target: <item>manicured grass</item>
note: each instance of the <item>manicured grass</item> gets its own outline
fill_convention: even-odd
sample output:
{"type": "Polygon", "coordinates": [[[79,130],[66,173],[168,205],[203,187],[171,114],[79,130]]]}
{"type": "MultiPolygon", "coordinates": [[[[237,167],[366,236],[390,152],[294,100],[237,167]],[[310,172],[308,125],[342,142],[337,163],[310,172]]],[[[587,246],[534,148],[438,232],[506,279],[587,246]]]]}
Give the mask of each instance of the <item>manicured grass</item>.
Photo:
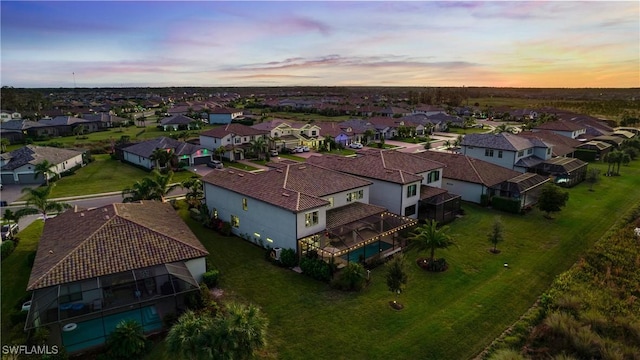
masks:
{"type": "Polygon", "coordinates": [[[348,156],[356,154],[356,151],[352,149],[348,149],[346,148],[344,149],[334,149],[330,151],[326,152],[323,152],[323,154],[333,154],[345,156],[348,156]]]}
{"type": "Polygon", "coordinates": [[[259,170],[257,169],[259,168],[248,165],[247,165],[243,163],[235,162],[230,162],[224,161],[223,163],[225,167],[229,167],[247,171],[259,170]]]}
{"type": "MultiPolygon", "coordinates": [[[[407,289],[398,299],[406,306],[401,312],[391,310],[387,302],[395,298],[386,288],[384,266],[372,270],[372,283],[362,292],[357,294],[334,291],[327,286],[290,271],[273,266],[264,260],[264,251],[256,246],[236,238],[222,237],[192,222],[184,211],[183,216],[211,253],[210,260],[222,272],[221,285],[227,297],[253,302],[262,307],[270,320],[268,347],[263,354],[265,358],[291,359],[308,358],[389,359],[468,359],[476,355],[532,305],[540,294],[545,291],[556,275],[566,270],[614,223],[616,215],[624,212],[640,200],[636,185],[640,172],[639,160],[622,169],[620,177],[603,177],[591,192],[584,183],[568,190],[570,197],[567,207],[550,221],[535,209],[527,215],[511,215],[469,204],[463,205],[466,215],[450,224],[450,231],[460,247],[436,251],[436,257],[445,257],[450,265],[449,271],[437,274],[425,272],[415,265],[416,257],[426,255],[411,249],[406,251],[409,268],[409,281],[407,289]],[[501,254],[494,255],[488,251],[492,246],[486,238],[495,216],[501,216],[506,240],[498,245],[501,254]],[[509,270],[502,267],[505,262],[510,264],[509,270]]],[[[602,164],[592,165],[597,168],[605,168],[602,164]]]]}
{"type": "Polygon", "coordinates": [[[1,266],[2,273],[1,292],[1,324],[2,344],[9,344],[11,340],[18,339],[23,335],[23,330],[24,324],[17,324],[12,332],[8,317],[12,311],[19,310],[19,300],[24,297],[27,293],[26,289],[31,270],[27,259],[30,253],[36,250],[37,246],[44,224],[41,220],[37,220],[24,229],[18,234],[19,242],[13,253],[8,257],[2,261],[1,266]]]}
{"type": "Polygon", "coordinates": [[[486,128],[468,128],[464,129],[462,128],[450,127],[448,130],[449,133],[458,134],[464,134],[481,133],[485,133],[489,130],[486,128]]]}
{"type": "MultiPolygon", "coordinates": [[[[86,166],[76,171],[73,175],[62,178],[55,183],[51,197],[56,198],[101,193],[120,191],[132,185],[137,181],[143,178],[152,176],[150,173],[134,166],[111,159],[109,155],[94,155],[94,161],[86,166]]],[[[189,171],[174,172],[173,182],[181,182],[196,175],[189,171]]]]}
{"type": "Polygon", "coordinates": [[[302,162],[306,161],[306,159],[302,157],[290,154],[279,154],[279,157],[284,158],[291,160],[302,162]]]}

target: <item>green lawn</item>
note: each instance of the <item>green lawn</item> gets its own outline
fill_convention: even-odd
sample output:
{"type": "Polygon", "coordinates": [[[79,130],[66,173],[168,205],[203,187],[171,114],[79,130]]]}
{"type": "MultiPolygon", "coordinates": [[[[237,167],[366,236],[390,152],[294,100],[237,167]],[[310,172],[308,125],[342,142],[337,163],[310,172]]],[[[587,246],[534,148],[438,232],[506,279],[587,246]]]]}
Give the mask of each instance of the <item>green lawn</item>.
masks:
{"type": "MultiPolygon", "coordinates": [[[[31,270],[28,264],[27,259],[29,254],[37,249],[37,246],[44,224],[41,220],[37,220],[18,234],[19,242],[13,253],[1,263],[2,278],[1,287],[1,333],[2,335],[1,344],[9,344],[12,340],[16,340],[22,337],[24,324],[16,325],[14,330],[10,332],[9,316],[11,312],[18,310],[21,305],[20,299],[24,297],[27,293],[26,289],[31,270]]],[[[25,342],[18,341],[23,344],[25,342]]]]}
{"type": "Polygon", "coordinates": [[[244,164],[245,163],[233,162],[223,161],[224,166],[228,168],[230,167],[247,171],[259,170],[257,169],[259,168],[248,165],[244,164]]]}
{"type": "Polygon", "coordinates": [[[485,133],[489,130],[486,128],[466,128],[466,129],[454,127],[450,127],[447,131],[447,132],[455,134],[466,134],[481,133],[485,133]]]}
{"type": "Polygon", "coordinates": [[[305,358],[380,359],[469,359],[476,355],[532,305],[540,294],[546,290],[555,276],[569,268],[615,221],[617,214],[623,213],[640,200],[640,193],[634,188],[640,173],[639,160],[629,167],[623,167],[621,177],[603,177],[591,193],[585,183],[569,190],[570,198],[567,207],[552,220],[547,220],[536,209],[525,216],[501,213],[469,204],[463,205],[466,215],[452,223],[450,231],[460,247],[437,251],[435,255],[445,257],[451,265],[447,272],[438,274],[423,272],[414,263],[419,254],[412,250],[407,251],[410,268],[408,289],[399,298],[406,308],[399,312],[391,310],[387,304],[394,296],[386,289],[384,267],[372,270],[372,284],[360,294],[337,292],[324,285],[292,272],[275,267],[263,260],[263,250],[238,238],[223,238],[186,219],[209,250],[211,262],[222,271],[222,283],[226,296],[253,302],[261,306],[270,319],[269,342],[264,358],[293,359],[305,358]],[[500,216],[505,226],[506,241],[497,246],[502,252],[496,256],[488,252],[491,246],[486,237],[495,216],[500,216]],[[510,270],[503,267],[505,262],[510,263],[510,270]]]}
{"type": "MultiPolygon", "coordinates": [[[[384,267],[373,269],[371,286],[356,294],[339,292],[299,274],[272,265],[264,260],[264,250],[252,244],[234,237],[222,237],[194,222],[183,208],[181,215],[210,252],[209,259],[221,272],[221,284],[226,298],[253,302],[260,305],[269,319],[269,344],[260,357],[273,359],[328,358],[354,359],[469,359],[476,355],[532,305],[540,294],[546,290],[556,275],[566,270],[625,212],[640,201],[636,180],[640,177],[640,161],[635,160],[630,166],[622,166],[620,177],[603,177],[591,192],[584,183],[569,190],[570,198],[567,207],[552,220],[545,219],[537,209],[524,216],[501,213],[470,204],[463,205],[466,215],[450,224],[450,231],[459,247],[436,251],[436,257],[445,257],[450,265],[449,271],[437,274],[424,272],[415,265],[415,259],[422,255],[411,249],[406,251],[409,267],[408,289],[398,298],[406,307],[401,311],[391,310],[387,303],[395,297],[386,288],[384,267]],[[492,246],[486,238],[495,216],[500,216],[504,225],[505,242],[498,244],[501,254],[493,255],[488,251],[492,246]],[[510,270],[503,267],[505,262],[510,263],[510,270]]],[[[3,335],[7,311],[24,293],[29,270],[26,266],[26,254],[35,248],[38,235],[43,226],[35,224],[20,233],[21,242],[16,252],[2,263],[3,278],[2,287],[3,335]]],[[[159,344],[148,357],[171,359],[159,344]]],[[[591,167],[603,169],[607,165],[591,163],[591,167]]]]}
{"type": "MultiPolygon", "coordinates": [[[[57,185],[53,188],[51,197],[55,198],[120,191],[145,177],[151,176],[150,173],[134,166],[111,159],[109,155],[94,155],[95,161],[76,171],[73,175],[62,178],[54,183],[57,185]]],[[[173,182],[181,182],[195,175],[188,171],[174,172],[173,182]]]]}
{"type": "Polygon", "coordinates": [[[279,157],[291,160],[302,162],[306,161],[306,159],[302,157],[290,154],[279,154],[279,157]]]}

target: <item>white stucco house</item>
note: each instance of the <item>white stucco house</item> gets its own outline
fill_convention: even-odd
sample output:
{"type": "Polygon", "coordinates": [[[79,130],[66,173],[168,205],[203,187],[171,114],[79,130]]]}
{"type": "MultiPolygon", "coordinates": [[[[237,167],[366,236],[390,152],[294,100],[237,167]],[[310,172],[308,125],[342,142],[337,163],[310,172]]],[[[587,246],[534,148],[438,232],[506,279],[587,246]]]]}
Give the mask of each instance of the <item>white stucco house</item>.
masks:
{"type": "Polygon", "coordinates": [[[4,153],[0,155],[0,173],[2,184],[41,184],[46,182],[45,176],[50,179],[68,170],[84,165],[83,156],[83,152],[81,151],[52,147],[29,145],[8,153],[4,153]],[[47,161],[53,165],[49,168],[50,173],[36,175],[35,165],[47,161]]]}
{"type": "Polygon", "coordinates": [[[471,157],[485,161],[510,169],[521,172],[525,172],[548,159],[552,158],[552,146],[536,138],[526,138],[513,134],[504,132],[497,134],[468,134],[462,139],[460,153],[471,157]]]}
{"type": "Polygon", "coordinates": [[[223,156],[231,161],[241,160],[245,158],[245,152],[249,150],[251,142],[259,138],[263,139],[267,142],[269,131],[263,130],[240,124],[233,123],[224,125],[203,132],[199,134],[200,145],[215,152],[219,148],[224,148],[223,156]]]}
{"type": "Polygon", "coordinates": [[[301,257],[309,251],[317,251],[323,259],[333,258],[336,263],[346,264],[361,253],[367,258],[388,251],[397,251],[401,248],[394,235],[397,231],[414,224],[413,220],[388,212],[385,208],[369,204],[372,182],[350,175],[309,164],[286,164],[280,163],[270,170],[257,173],[250,173],[234,169],[226,169],[212,172],[203,177],[205,200],[214,218],[229,222],[233,233],[264,247],[294,249],[301,257]]]}

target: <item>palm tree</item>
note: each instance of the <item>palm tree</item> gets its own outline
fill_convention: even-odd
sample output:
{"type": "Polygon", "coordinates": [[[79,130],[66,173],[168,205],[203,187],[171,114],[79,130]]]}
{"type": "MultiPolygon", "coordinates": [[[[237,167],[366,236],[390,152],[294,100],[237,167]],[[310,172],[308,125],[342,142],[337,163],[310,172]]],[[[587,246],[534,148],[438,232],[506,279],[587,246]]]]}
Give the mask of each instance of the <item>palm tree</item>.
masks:
{"type": "Polygon", "coordinates": [[[604,160],[608,163],[608,167],[607,174],[611,175],[613,170],[615,170],[615,165],[616,163],[620,163],[622,160],[622,152],[617,150],[613,150],[605,155],[604,160]]]}
{"type": "Polygon", "coordinates": [[[153,182],[155,183],[154,193],[156,198],[164,202],[166,201],[166,197],[170,192],[182,185],[178,183],[172,183],[174,173],[170,170],[165,176],[156,171],[152,172],[154,176],[153,182]]]}
{"type": "Polygon", "coordinates": [[[33,189],[31,188],[23,188],[21,193],[27,193],[26,207],[17,211],[14,216],[16,222],[20,218],[26,215],[39,214],[43,214],[43,220],[46,222],[47,214],[53,212],[59,212],[72,207],[70,204],[53,201],[49,199],[52,189],[54,185],[33,189]]]}
{"type": "Polygon", "coordinates": [[[210,340],[213,329],[213,318],[204,314],[197,314],[188,309],[171,328],[166,337],[167,349],[170,354],[176,355],[180,359],[209,359],[213,358],[213,351],[210,340]]]}
{"type": "Polygon", "coordinates": [[[219,160],[222,161],[222,158],[226,151],[224,147],[222,145],[214,150],[214,154],[219,156],[219,160]]]}
{"type": "Polygon", "coordinates": [[[84,134],[86,130],[86,126],[83,124],[81,124],[74,128],[73,133],[78,137],[84,135],[84,134]]]}
{"type": "Polygon", "coordinates": [[[265,346],[267,342],[267,332],[268,322],[267,318],[263,316],[259,308],[252,304],[247,305],[231,302],[227,307],[225,316],[221,316],[216,319],[214,340],[215,344],[215,349],[218,353],[218,357],[223,355],[230,359],[250,359],[253,355],[255,351],[265,346]]]}
{"type": "Polygon", "coordinates": [[[150,178],[146,177],[141,180],[136,182],[130,187],[125,188],[122,192],[123,202],[136,202],[142,200],[154,200],[154,189],[156,185],[154,181],[150,178]]]}
{"type": "Polygon", "coordinates": [[[201,203],[202,198],[204,197],[203,186],[202,181],[197,178],[192,178],[182,182],[181,187],[190,190],[185,194],[186,200],[190,207],[198,207],[201,203]]]}
{"type": "Polygon", "coordinates": [[[45,183],[47,187],[49,184],[49,180],[50,176],[55,176],[56,174],[51,168],[55,166],[47,160],[46,159],[34,165],[34,179],[36,179],[40,176],[41,176],[45,179],[45,183]]]}
{"type": "Polygon", "coordinates": [[[374,135],[374,131],[370,129],[366,129],[363,135],[364,137],[363,141],[366,145],[368,143],[370,139],[372,139],[374,135]]]}
{"type": "Polygon", "coordinates": [[[495,127],[493,133],[498,134],[505,132],[509,133],[513,133],[513,128],[504,123],[495,127]]]}
{"type": "Polygon", "coordinates": [[[417,229],[413,236],[408,239],[415,243],[416,243],[420,250],[429,249],[430,251],[430,262],[434,261],[436,248],[441,248],[443,249],[455,244],[451,236],[447,234],[448,226],[444,226],[438,229],[438,224],[436,220],[432,220],[417,229]]]}
{"type": "Polygon", "coordinates": [[[145,353],[145,349],[147,345],[147,340],[143,333],[143,329],[141,324],[134,320],[122,320],[116,327],[114,331],[108,337],[107,342],[109,358],[114,359],[141,359],[145,353]]]}
{"type": "Polygon", "coordinates": [[[8,138],[4,137],[0,139],[1,152],[6,152],[7,146],[11,145],[10,144],[10,142],[8,138]]]}
{"type": "Polygon", "coordinates": [[[260,137],[250,142],[250,146],[251,152],[255,154],[258,158],[259,160],[262,159],[267,150],[268,146],[264,138],[260,137]]]}
{"type": "Polygon", "coordinates": [[[149,159],[155,162],[155,168],[160,169],[164,168],[172,159],[175,155],[174,149],[156,148],[152,153],[149,159]]]}
{"type": "Polygon", "coordinates": [[[452,146],[452,142],[450,140],[446,140],[443,144],[447,150],[451,150],[452,146]]]}

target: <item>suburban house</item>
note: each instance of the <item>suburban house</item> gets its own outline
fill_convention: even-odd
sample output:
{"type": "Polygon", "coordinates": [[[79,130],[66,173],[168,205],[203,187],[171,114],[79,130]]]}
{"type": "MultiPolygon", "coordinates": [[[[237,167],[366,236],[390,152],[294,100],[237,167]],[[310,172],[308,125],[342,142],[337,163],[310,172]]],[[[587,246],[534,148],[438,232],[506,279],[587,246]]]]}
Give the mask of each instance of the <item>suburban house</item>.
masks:
{"type": "Polygon", "coordinates": [[[516,134],[517,136],[529,138],[535,138],[551,146],[553,157],[574,157],[575,150],[584,142],[567,136],[561,135],[555,132],[547,130],[540,130],[538,131],[522,131],[516,134]]]}
{"type": "Polygon", "coordinates": [[[503,167],[521,172],[525,172],[530,168],[546,160],[551,158],[552,150],[551,146],[536,138],[530,138],[522,137],[509,133],[504,132],[497,134],[469,134],[464,137],[461,143],[461,148],[460,152],[464,155],[496,164],[503,167]]]}
{"type": "Polygon", "coordinates": [[[372,204],[384,207],[394,213],[415,219],[419,218],[418,210],[421,199],[421,185],[437,188],[441,188],[442,182],[442,173],[444,165],[440,163],[416,157],[415,155],[391,150],[362,150],[357,157],[346,157],[334,155],[326,155],[308,158],[306,162],[363,178],[372,182],[370,200],[372,204]]]}
{"type": "Polygon", "coordinates": [[[203,146],[179,141],[168,137],[161,137],[145,141],[122,148],[122,160],[130,163],[150,170],[154,169],[156,165],[155,161],[151,159],[155,150],[160,149],[172,150],[178,161],[183,162],[190,166],[200,164],[206,164],[212,160],[212,152],[203,146]]]}
{"type": "Polygon", "coordinates": [[[26,146],[8,153],[0,154],[0,171],[2,184],[41,184],[46,182],[45,177],[49,179],[73,168],[83,166],[83,152],[74,150],[60,148],[31,145],[26,146]],[[47,161],[51,164],[50,173],[42,174],[36,174],[35,166],[43,161],[47,161]]]}
{"type": "Polygon", "coordinates": [[[544,123],[533,128],[532,131],[538,131],[547,130],[555,133],[560,135],[575,139],[580,137],[586,133],[586,127],[572,121],[558,120],[544,123]]]}
{"type": "Polygon", "coordinates": [[[214,151],[220,148],[224,148],[223,156],[232,161],[243,160],[245,157],[245,152],[249,150],[251,142],[261,138],[268,144],[268,137],[270,133],[268,130],[263,130],[240,124],[230,123],[229,124],[217,127],[200,133],[199,137],[201,146],[214,151]]]}
{"type": "Polygon", "coordinates": [[[236,109],[219,107],[215,107],[209,111],[209,124],[228,124],[236,118],[240,118],[244,115],[242,109],[236,109]]]}
{"type": "Polygon", "coordinates": [[[324,138],[332,137],[335,142],[343,146],[346,146],[352,142],[353,142],[353,133],[350,134],[337,123],[335,122],[315,122],[314,124],[320,127],[322,133],[324,138]]]}
{"type": "Polygon", "coordinates": [[[585,180],[587,172],[588,163],[577,158],[555,157],[535,165],[529,171],[549,177],[552,177],[556,184],[566,187],[571,187],[585,180]]]}
{"type": "Polygon", "coordinates": [[[22,117],[21,113],[13,111],[5,110],[0,110],[0,120],[1,122],[5,122],[11,120],[21,119],[22,117]]]}
{"type": "Polygon", "coordinates": [[[161,120],[159,126],[163,128],[163,131],[173,130],[175,131],[180,130],[184,130],[199,129],[199,124],[200,120],[196,120],[181,114],[177,115],[173,115],[165,118],[161,120]]]}
{"type": "Polygon", "coordinates": [[[332,259],[340,268],[351,261],[376,257],[384,257],[401,250],[401,245],[396,232],[415,224],[414,220],[390,212],[382,207],[369,204],[372,182],[364,179],[307,163],[281,163],[272,164],[272,170],[256,173],[251,173],[233,169],[226,169],[209,173],[202,178],[206,204],[213,213],[213,218],[230,222],[233,233],[260,246],[278,249],[294,249],[300,257],[311,251],[316,251],[324,261],[332,259]]]}
{"type": "Polygon", "coordinates": [[[320,142],[324,139],[320,134],[321,129],[318,125],[306,123],[287,121],[280,119],[272,120],[252,125],[251,128],[269,132],[269,136],[272,140],[272,149],[280,150],[283,148],[294,148],[298,146],[307,146],[311,148],[317,148],[320,142]]]}
{"type": "Polygon", "coordinates": [[[601,141],[596,140],[592,140],[580,144],[580,145],[576,146],[576,149],[591,151],[595,152],[594,160],[599,160],[604,159],[607,153],[608,153],[613,149],[613,145],[609,143],[601,141]]]}
{"type": "Polygon", "coordinates": [[[169,203],[147,201],[136,203],[116,203],[90,210],[74,208],[46,220],[26,290],[33,293],[24,330],[47,326],[51,343],[63,345],[68,353],[77,354],[105,343],[107,338],[121,320],[135,320],[141,324],[146,334],[161,331],[164,326],[163,319],[170,314],[178,314],[185,310],[185,296],[199,289],[199,283],[206,269],[205,258],[209,253],[178,215],[169,203]]]}
{"type": "Polygon", "coordinates": [[[429,116],[435,115],[440,113],[445,114],[446,114],[446,110],[443,108],[439,106],[427,105],[421,105],[416,107],[412,110],[412,114],[421,114],[429,116]]]}
{"type": "Polygon", "coordinates": [[[461,196],[462,200],[480,204],[484,195],[488,198],[498,196],[521,200],[521,207],[529,206],[535,204],[541,185],[549,181],[547,177],[530,173],[522,173],[485,161],[460,154],[435,151],[427,151],[414,154],[415,156],[445,164],[442,177],[442,188],[453,194],[461,196]]]}
{"type": "Polygon", "coordinates": [[[95,120],[85,119],[69,116],[57,116],[51,119],[42,119],[38,121],[40,127],[49,129],[47,135],[52,136],[64,136],[73,135],[77,129],[81,128],[83,133],[89,133],[98,131],[102,128],[102,124],[100,120],[95,120]]]}
{"type": "Polygon", "coordinates": [[[128,119],[120,117],[106,113],[98,113],[96,114],[83,114],[82,117],[83,119],[94,122],[99,120],[101,128],[110,128],[128,123],[129,121],[128,119]]]}

